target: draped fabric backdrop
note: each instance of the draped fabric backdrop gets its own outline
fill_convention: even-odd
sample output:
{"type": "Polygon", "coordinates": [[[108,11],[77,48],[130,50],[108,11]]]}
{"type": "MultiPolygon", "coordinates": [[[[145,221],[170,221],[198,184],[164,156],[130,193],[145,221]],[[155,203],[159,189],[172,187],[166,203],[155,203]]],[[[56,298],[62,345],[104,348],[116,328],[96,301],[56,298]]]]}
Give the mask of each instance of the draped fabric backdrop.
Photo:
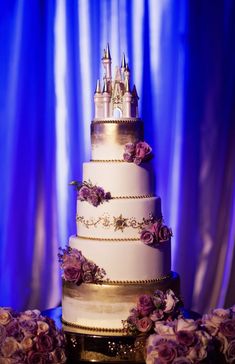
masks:
{"type": "Polygon", "coordinates": [[[67,245],[68,236],[75,233],[76,194],[68,185],[71,180],[82,178],[82,162],[90,159],[90,122],[93,116],[93,94],[97,78],[102,75],[101,59],[104,48],[109,41],[113,66],[118,65],[124,51],[130,65],[132,80],[136,85],[140,98],[140,113],[145,122],[145,139],[155,150],[155,167],[157,179],[156,192],[161,197],[164,220],[173,229],[172,250],[172,267],[181,275],[181,292],[187,307],[202,312],[216,306],[226,306],[235,303],[234,281],[235,271],[235,82],[235,3],[231,0],[217,1],[131,0],[86,0],[14,1],[1,2],[0,23],[0,160],[1,170],[0,193],[0,305],[12,306],[19,310],[35,307],[43,309],[59,304],[61,296],[59,267],[57,261],[58,247],[67,245]]]}

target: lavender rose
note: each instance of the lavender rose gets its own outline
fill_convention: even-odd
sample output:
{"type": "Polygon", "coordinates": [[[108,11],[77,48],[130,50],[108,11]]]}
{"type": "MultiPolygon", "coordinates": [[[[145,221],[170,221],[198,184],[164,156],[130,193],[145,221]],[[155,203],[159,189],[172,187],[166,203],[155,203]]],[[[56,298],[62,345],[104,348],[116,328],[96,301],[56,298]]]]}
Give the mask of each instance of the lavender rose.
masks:
{"type": "Polygon", "coordinates": [[[42,333],[37,336],[36,345],[37,350],[41,353],[44,353],[52,351],[54,348],[54,342],[52,337],[46,334],[45,334],[42,333]]]}
{"type": "Polygon", "coordinates": [[[27,363],[30,364],[47,364],[48,362],[48,355],[46,354],[33,351],[30,351],[28,354],[27,359],[27,363]]]}
{"type": "Polygon", "coordinates": [[[234,363],[235,361],[235,340],[232,340],[228,345],[227,350],[225,354],[226,360],[230,363],[234,363]]]}
{"type": "Polygon", "coordinates": [[[91,272],[87,271],[88,272],[84,272],[83,275],[83,279],[84,283],[92,283],[94,279],[93,280],[93,276],[91,272]]]}
{"type": "Polygon", "coordinates": [[[167,227],[167,226],[164,225],[160,227],[159,232],[159,240],[162,241],[168,240],[172,235],[172,230],[167,227]]]}
{"type": "Polygon", "coordinates": [[[97,195],[95,191],[91,191],[91,192],[87,200],[89,203],[96,207],[100,204],[100,200],[98,195],[97,195]]]}
{"type": "Polygon", "coordinates": [[[146,245],[150,245],[154,243],[154,234],[149,230],[142,230],[140,237],[140,240],[146,244],[146,245]]]}
{"type": "Polygon", "coordinates": [[[135,157],[133,160],[133,161],[136,165],[140,165],[142,161],[142,158],[138,157],[135,157]]]}
{"type": "Polygon", "coordinates": [[[138,320],[137,320],[136,324],[137,328],[139,331],[145,333],[143,332],[148,332],[151,328],[152,327],[152,323],[151,319],[147,317],[144,317],[142,318],[138,320]]]}
{"type": "Polygon", "coordinates": [[[156,348],[157,351],[160,359],[162,359],[166,362],[164,363],[170,363],[176,358],[177,354],[176,348],[176,344],[170,341],[166,341],[165,343],[160,343],[156,348]]]}
{"type": "Polygon", "coordinates": [[[192,319],[179,318],[177,321],[176,326],[176,330],[177,332],[182,330],[187,331],[195,331],[197,328],[197,323],[192,319]]]}
{"type": "Polygon", "coordinates": [[[177,337],[178,342],[183,345],[190,346],[192,345],[195,339],[195,336],[193,332],[189,331],[185,331],[181,330],[182,331],[178,331],[176,335],[177,337]]]}
{"type": "Polygon", "coordinates": [[[129,143],[125,144],[125,152],[131,155],[134,155],[136,151],[136,145],[133,143],[129,143]]]}
{"type": "Polygon", "coordinates": [[[96,186],[92,188],[94,189],[93,190],[97,195],[100,201],[100,202],[104,199],[105,195],[104,189],[100,187],[96,186]]]}
{"type": "Polygon", "coordinates": [[[2,325],[0,325],[0,348],[2,344],[6,337],[6,330],[4,326],[2,325]]]}
{"type": "Polygon", "coordinates": [[[137,158],[141,158],[142,160],[146,159],[147,156],[149,156],[152,150],[152,148],[145,142],[138,142],[136,145],[136,147],[135,154],[137,158]]]}
{"type": "Polygon", "coordinates": [[[156,321],[162,320],[164,317],[164,311],[160,309],[156,310],[154,310],[150,316],[150,319],[155,322],[156,321]]]}
{"type": "Polygon", "coordinates": [[[172,290],[167,290],[166,294],[165,295],[165,307],[164,312],[169,313],[173,312],[173,309],[174,311],[176,305],[179,301],[179,300],[176,296],[172,290]]]}
{"type": "Polygon", "coordinates": [[[21,320],[19,321],[19,325],[23,332],[25,337],[31,337],[35,335],[37,331],[37,322],[35,320],[29,319],[27,320],[21,320]]]}
{"type": "Polygon", "coordinates": [[[86,201],[88,200],[90,196],[91,190],[90,188],[86,186],[83,186],[79,189],[78,194],[78,199],[81,201],[86,201]]]}
{"type": "Polygon", "coordinates": [[[4,357],[11,357],[16,351],[20,349],[19,343],[17,342],[15,338],[11,337],[7,337],[3,343],[2,343],[1,347],[1,351],[4,357]]]}
{"type": "Polygon", "coordinates": [[[12,320],[12,316],[10,312],[7,310],[3,308],[0,308],[0,324],[5,326],[6,325],[12,320]]]}
{"type": "Polygon", "coordinates": [[[150,295],[141,295],[139,298],[139,302],[137,304],[137,308],[139,312],[142,317],[149,315],[154,309],[155,308],[153,302],[153,301],[150,295]]]}
{"type": "Polygon", "coordinates": [[[222,322],[221,322],[220,326],[220,330],[223,335],[230,339],[235,339],[235,318],[233,319],[227,319],[222,322]]]}
{"type": "Polygon", "coordinates": [[[128,153],[124,153],[123,156],[124,161],[129,163],[133,162],[134,159],[132,155],[128,153]]]}
{"type": "Polygon", "coordinates": [[[48,359],[48,363],[54,363],[52,364],[59,363],[64,363],[66,362],[66,358],[64,350],[61,348],[57,347],[53,352],[49,353],[48,359]]]}
{"type": "Polygon", "coordinates": [[[165,296],[163,292],[164,291],[158,290],[157,289],[154,293],[153,298],[153,302],[155,306],[157,309],[162,308],[165,304],[165,296]]]}
{"type": "Polygon", "coordinates": [[[71,282],[76,283],[80,282],[81,278],[81,270],[79,270],[75,267],[73,266],[69,266],[65,268],[64,269],[64,279],[67,281],[71,282]]]}

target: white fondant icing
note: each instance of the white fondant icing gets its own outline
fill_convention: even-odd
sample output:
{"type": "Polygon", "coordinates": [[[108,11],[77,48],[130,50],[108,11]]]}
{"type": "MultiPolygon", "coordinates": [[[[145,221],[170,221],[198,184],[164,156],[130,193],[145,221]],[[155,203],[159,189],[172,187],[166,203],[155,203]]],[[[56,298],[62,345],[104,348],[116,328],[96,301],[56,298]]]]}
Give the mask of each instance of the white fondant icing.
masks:
{"type": "Polygon", "coordinates": [[[139,166],[133,163],[129,163],[125,162],[121,163],[105,162],[89,162],[83,164],[83,181],[91,181],[95,185],[102,187],[106,192],[110,192],[112,196],[138,196],[145,195],[154,194],[155,190],[155,179],[153,171],[153,166],[151,162],[143,163],[139,166]]]}
{"type": "Polygon", "coordinates": [[[83,239],[75,236],[71,236],[68,244],[73,248],[80,250],[86,258],[91,260],[100,267],[105,269],[107,277],[111,280],[129,281],[158,279],[169,274],[171,270],[171,245],[170,240],[163,243],[160,248],[156,248],[146,245],[140,241],[117,242],[111,241],[102,241],[83,239]]]}
{"type": "Polygon", "coordinates": [[[150,218],[150,214],[156,218],[161,218],[161,202],[159,197],[149,197],[151,198],[129,199],[118,199],[110,200],[96,207],[85,201],[77,200],[77,206],[78,218],[84,221],[77,221],[77,235],[88,237],[111,238],[121,239],[130,238],[139,238],[141,229],[139,228],[134,228],[136,222],[137,224],[143,222],[143,218],[148,219],[150,218]],[[127,219],[127,225],[133,225],[122,228],[113,225],[116,218],[127,219]],[[110,227],[108,222],[112,224],[110,227]]]}

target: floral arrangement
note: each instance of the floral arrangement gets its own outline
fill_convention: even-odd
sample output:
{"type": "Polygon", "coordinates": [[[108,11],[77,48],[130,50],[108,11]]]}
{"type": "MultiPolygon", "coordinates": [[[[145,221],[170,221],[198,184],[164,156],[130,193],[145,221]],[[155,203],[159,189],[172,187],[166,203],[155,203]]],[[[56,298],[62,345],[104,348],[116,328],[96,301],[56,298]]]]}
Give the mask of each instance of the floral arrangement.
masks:
{"type": "Polygon", "coordinates": [[[66,249],[60,248],[60,253],[58,254],[60,266],[63,271],[63,277],[65,281],[71,282],[77,284],[75,285],[79,285],[82,283],[100,283],[106,274],[104,269],[100,268],[94,263],[88,260],[83,256],[81,252],[76,249],[67,246],[66,249]]]}
{"type": "Polygon", "coordinates": [[[158,219],[156,222],[152,221],[150,225],[149,225],[141,231],[140,240],[146,244],[147,245],[152,245],[150,246],[158,245],[167,240],[172,236],[172,230],[165,225],[163,223],[162,219],[158,219]]]}
{"type": "Polygon", "coordinates": [[[235,305],[229,309],[214,309],[208,314],[203,315],[202,318],[195,320],[183,316],[184,312],[181,301],[171,289],[165,292],[158,290],[152,295],[144,295],[140,296],[136,306],[130,312],[130,316],[123,323],[126,332],[146,341],[145,350],[145,359],[147,364],[194,364],[198,363],[209,364],[216,364],[235,363],[235,305]]]}
{"type": "Polygon", "coordinates": [[[170,322],[157,322],[155,325],[155,334],[149,336],[147,343],[147,348],[146,363],[149,364],[161,363],[170,364],[172,363],[177,364],[184,364],[199,363],[206,359],[209,359],[210,353],[212,349],[212,338],[206,331],[201,328],[198,322],[191,319],[186,319],[182,317],[170,322]]]}
{"type": "Polygon", "coordinates": [[[105,192],[103,188],[92,184],[89,180],[89,182],[83,181],[85,182],[80,183],[76,181],[73,181],[69,184],[75,186],[78,192],[78,199],[81,201],[86,201],[96,207],[106,201],[106,202],[110,200],[111,196],[110,192],[105,192]]]}
{"type": "Polygon", "coordinates": [[[153,156],[152,152],[152,148],[145,142],[143,141],[139,141],[141,142],[133,143],[129,143],[125,144],[125,147],[123,157],[124,161],[129,162],[133,162],[138,165],[142,162],[145,161],[150,160],[153,156]]]}
{"type": "Polygon", "coordinates": [[[28,310],[24,312],[18,313],[10,308],[0,308],[0,364],[21,363],[38,363],[42,364],[51,363],[66,363],[65,346],[65,338],[61,330],[57,329],[53,320],[47,317],[42,316],[39,310],[28,310]]]}
{"type": "Polygon", "coordinates": [[[145,294],[140,296],[138,301],[137,306],[130,311],[130,315],[127,320],[123,321],[124,328],[126,332],[134,334],[144,333],[148,333],[154,332],[156,322],[164,320],[171,321],[178,317],[180,313],[180,306],[182,306],[181,300],[175,295],[173,291],[169,289],[165,293],[160,290],[156,290],[153,295],[153,296],[145,294]]]}

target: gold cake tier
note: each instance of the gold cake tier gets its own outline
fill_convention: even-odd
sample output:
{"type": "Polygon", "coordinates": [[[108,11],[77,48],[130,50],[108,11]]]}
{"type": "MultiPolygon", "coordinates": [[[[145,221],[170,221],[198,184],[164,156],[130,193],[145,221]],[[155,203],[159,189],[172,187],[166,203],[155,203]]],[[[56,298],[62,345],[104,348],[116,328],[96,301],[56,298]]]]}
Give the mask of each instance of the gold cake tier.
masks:
{"type": "Polygon", "coordinates": [[[173,272],[169,276],[161,279],[157,279],[153,281],[123,282],[107,282],[100,284],[83,283],[79,286],[63,281],[63,320],[64,328],[66,331],[83,333],[87,334],[108,335],[115,336],[126,335],[121,325],[121,321],[127,319],[130,310],[136,306],[139,296],[146,294],[152,295],[154,291],[158,289],[164,291],[171,288],[179,297],[180,289],[180,282],[179,275],[173,272]],[[79,317],[80,313],[78,314],[77,319],[73,319],[73,315],[69,309],[65,310],[68,302],[77,307],[77,312],[83,310],[85,315],[89,316],[89,312],[96,315],[99,319],[103,314],[106,319],[101,320],[98,325],[96,322],[94,325],[90,319],[89,323],[84,324],[82,317],[79,317]],[[120,323],[119,327],[111,324],[113,316],[117,317],[119,314],[120,318],[120,323]],[[105,326],[105,320],[110,324],[105,326]],[[102,321],[102,327],[100,323],[102,321]]]}

